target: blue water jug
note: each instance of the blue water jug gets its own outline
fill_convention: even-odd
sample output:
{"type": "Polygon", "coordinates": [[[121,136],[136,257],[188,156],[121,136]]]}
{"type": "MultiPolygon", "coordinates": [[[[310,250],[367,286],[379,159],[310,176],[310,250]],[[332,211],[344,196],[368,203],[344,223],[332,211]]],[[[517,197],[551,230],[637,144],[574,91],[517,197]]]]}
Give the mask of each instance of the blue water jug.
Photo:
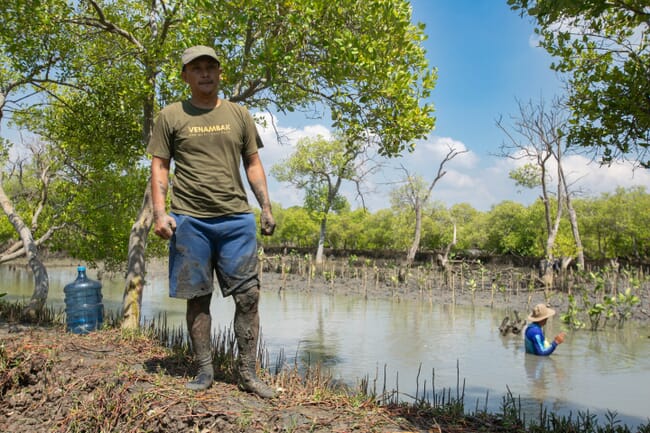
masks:
{"type": "Polygon", "coordinates": [[[101,327],[103,323],[104,308],[102,303],[101,282],[87,278],[86,269],[83,265],[77,268],[78,274],[76,280],[68,284],[64,287],[66,311],[66,330],[78,334],[86,334],[101,327]]]}

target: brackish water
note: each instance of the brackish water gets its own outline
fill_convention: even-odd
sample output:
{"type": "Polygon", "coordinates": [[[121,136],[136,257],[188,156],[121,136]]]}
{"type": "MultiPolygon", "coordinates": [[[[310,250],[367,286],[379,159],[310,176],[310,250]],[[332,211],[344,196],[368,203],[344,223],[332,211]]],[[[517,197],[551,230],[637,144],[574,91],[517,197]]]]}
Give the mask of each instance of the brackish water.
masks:
{"type": "MultiPolygon", "coordinates": [[[[520,401],[527,419],[537,418],[542,403],[549,411],[564,415],[590,411],[603,423],[608,411],[616,412],[618,420],[633,427],[650,421],[650,327],[628,323],[624,329],[611,329],[595,332],[566,330],[556,316],[546,327],[547,336],[551,336],[562,330],[569,332],[567,338],[551,357],[537,357],[524,354],[522,335],[501,336],[498,327],[506,311],[479,306],[436,305],[426,300],[419,301],[380,299],[364,299],[358,295],[284,291],[280,294],[268,290],[263,293],[260,310],[263,339],[272,364],[282,351],[288,364],[322,363],[336,379],[352,385],[367,376],[378,392],[398,389],[403,400],[410,402],[418,390],[421,399],[424,385],[431,400],[432,382],[437,393],[447,390],[455,398],[459,374],[461,388],[465,380],[465,405],[468,410],[481,409],[498,412],[508,391],[520,401]]],[[[175,327],[184,325],[185,302],[168,298],[166,275],[151,275],[143,293],[142,312],[144,320],[155,318],[166,312],[168,324],[175,327]]],[[[28,300],[33,290],[33,277],[27,268],[0,265],[0,293],[7,292],[7,300],[28,300]]],[[[64,286],[76,278],[76,268],[48,268],[50,284],[48,306],[64,310],[64,286]]],[[[232,300],[215,296],[211,307],[215,332],[230,327],[234,311],[232,300]]],[[[102,280],[105,310],[117,311],[121,308],[124,280],[102,280]]],[[[90,269],[87,276],[96,280],[96,274],[90,269]]]]}

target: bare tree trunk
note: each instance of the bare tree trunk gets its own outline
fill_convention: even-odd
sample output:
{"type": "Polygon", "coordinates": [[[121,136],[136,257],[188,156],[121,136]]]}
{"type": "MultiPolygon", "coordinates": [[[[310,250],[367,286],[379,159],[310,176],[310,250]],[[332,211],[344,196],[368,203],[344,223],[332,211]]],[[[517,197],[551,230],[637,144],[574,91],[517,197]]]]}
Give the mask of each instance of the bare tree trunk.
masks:
{"type": "Polygon", "coordinates": [[[419,248],[419,244],[421,239],[422,211],[422,208],[418,203],[415,207],[415,229],[413,241],[409,250],[407,254],[406,263],[406,267],[410,267],[413,263],[417,252],[419,248]]]}
{"type": "Polygon", "coordinates": [[[448,257],[452,247],[456,246],[457,240],[457,228],[454,222],[453,229],[453,237],[451,242],[447,245],[443,254],[438,254],[436,259],[438,264],[443,270],[447,270],[448,266],[448,257]]]}
{"type": "Polygon", "coordinates": [[[577,255],[577,262],[579,269],[583,270],[585,268],[584,249],[581,240],[578,224],[577,215],[571,201],[567,195],[566,199],[568,212],[575,243],[576,243],[577,255]]]}
{"type": "MultiPolygon", "coordinates": [[[[547,237],[547,244],[545,248],[545,253],[547,257],[550,251],[548,240],[550,238],[553,228],[551,204],[547,184],[547,168],[546,164],[552,153],[547,154],[538,156],[538,166],[541,170],[540,184],[542,191],[542,199],[544,206],[547,237]]],[[[552,248],[553,244],[551,242],[550,247],[552,248]]]]}
{"type": "MultiPolygon", "coordinates": [[[[17,242],[5,250],[0,253],[0,263],[4,263],[25,255],[25,250],[23,242],[17,242]]],[[[50,239],[55,232],[63,226],[53,226],[48,229],[46,233],[39,238],[34,240],[34,244],[37,248],[45,242],[50,239]]]]}
{"type": "MultiPolygon", "coordinates": [[[[138,215],[131,229],[129,241],[127,272],[123,298],[122,329],[138,329],[140,324],[142,293],[145,284],[146,262],[145,254],[148,235],[153,224],[153,205],[151,195],[151,177],[146,184],[142,205],[138,215]]],[[[154,107],[157,70],[150,64],[146,64],[147,80],[152,90],[145,99],[143,107],[143,142],[146,147],[152,133],[154,121],[154,107]]],[[[153,35],[158,36],[158,28],[154,18],[155,14],[154,8],[155,2],[153,2],[150,12],[150,23],[153,35]]]]}
{"type": "MultiPolygon", "coordinates": [[[[433,189],[437,183],[446,173],[444,166],[449,162],[459,155],[467,152],[467,150],[459,151],[454,148],[456,147],[448,146],[448,152],[440,163],[438,169],[436,176],[425,191],[421,191],[416,181],[412,179],[407,169],[402,166],[402,170],[406,173],[407,188],[409,189],[408,194],[410,197],[410,204],[415,213],[416,217],[414,239],[407,254],[406,261],[406,266],[411,267],[418,249],[421,238],[422,210],[429,200],[433,189]]],[[[454,245],[456,234],[454,228],[454,245]]]]}
{"type": "Polygon", "coordinates": [[[559,172],[564,191],[566,204],[570,222],[575,243],[576,243],[577,255],[577,264],[580,270],[585,269],[584,256],[584,249],[581,240],[576,212],[572,204],[571,196],[564,173],[560,163],[560,158],[558,157],[559,172]]]}
{"type": "MultiPolygon", "coordinates": [[[[562,215],[563,189],[561,186],[560,179],[558,179],[557,190],[557,207],[554,219],[552,217],[552,212],[550,200],[546,187],[546,181],[542,179],[543,191],[543,198],[545,206],[545,212],[548,230],[547,235],[547,240],[545,248],[545,256],[546,264],[542,278],[546,290],[551,289],[554,285],[554,273],[553,264],[555,260],[553,250],[558,233],[562,215]]],[[[558,164],[558,176],[561,168],[558,164]]]]}
{"type": "Polygon", "coordinates": [[[143,202],[138,216],[132,227],[130,235],[128,254],[128,261],[127,274],[124,294],[123,299],[123,315],[122,329],[135,329],[139,328],[142,296],[145,281],[145,252],[148,235],[153,223],[153,207],[151,199],[151,179],[146,186],[143,202]]]}
{"type": "Polygon", "coordinates": [[[545,256],[546,254],[546,259],[552,262],[554,258],[553,252],[553,248],[559,231],[559,227],[561,219],[561,204],[558,203],[558,209],[551,231],[547,235],[547,240],[545,249],[546,249],[545,256]]]}
{"type": "Polygon", "coordinates": [[[34,275],[35,283],[35,287],[29,304],[23,313],[34,319],[37,312],[42,310],[45,305],[49,289],[49,281],[47,271],[39,257],[38,249],[34,240],[31,232],[16,212],[10,200],[5,193],[0,181],[0,205],[22,240],[24,251],[30,267],[34,275]]]}
{"type": "Polygon", "coordinates": [[[316,264],[322,264],[323,260],[324,251],[324,247],[326,232],[327,217],[325,215],[321,220],[320,230],[317,251],[315,261],[316,264]]]}

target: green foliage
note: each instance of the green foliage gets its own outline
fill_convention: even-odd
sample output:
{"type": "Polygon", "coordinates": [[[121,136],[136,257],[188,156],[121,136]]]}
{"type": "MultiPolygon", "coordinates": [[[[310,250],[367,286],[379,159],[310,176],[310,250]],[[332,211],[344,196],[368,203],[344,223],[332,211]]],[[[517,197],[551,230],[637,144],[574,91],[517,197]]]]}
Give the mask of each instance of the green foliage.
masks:
{"type": "Polygon", "coordinates": [[[624,292],[620,292],[615,295],[605,299],[605,304],[614,310],[614,317],[616,317],[618,326],[622,327],[627,320],[631,317],[632,313],[633,307],[640,303],[640,299],[634,294],[633,294],[631,289],[627,288],[624,292]]]}
{"type": "Polygon", "coordinates": [[[328,222],[329,227],[328,242],[330,247],[340,249],[361,249],[365,248],[366,242],[366,224],[370,214],[367,210],[360,208],[353,211],[349,211],[339,212],[331,216],[328,222]]]}
{"type": "MultiPolygon", "coordinates": [[[[442,249],[452,242],[453,238],[453,229],[454,221],[451,213],[442,202],[437,201],[430,204],[423,215],[422,227],[424,232],[420,242],[422,246],[432,250],[442,249]]],[[[410,223],[411,228],[413,223],[410,223]]]]}
{"type": "Polygon", "coordinates": [[[384,209],[376,212],[369,216],[367,220],[365,237],[369,248],[379,250],[406,250],[410,243],[412,236],[412,232],[409,228],[408,222],[412,221],[412,218],[405,218],[404,214],[399,214],[389,209],[384,209]]]}
{"type": "Polygon", "coordinates": [[[430,194],[428,190],[428,184],[422,175],[407,175],[404,184],[394,189],[390,193],[390,202],[392,207],[398,209],[403,208],[414,209],[417,204],[426,204],[429,198],[430,194]]]}
{"type": "Polygon", "coordinates": [[[559,231],[555,240],[552,251],[553,257],[576,257],[578,252],[577,249],[576,244],[571,231],[570,222],[566,219],[562,219],[560,223],[559,231]]]}
{"type": "Polygon", "coordinates": [[[364,153],[363,147],[351,152],[349,145],[340,139],[328,140],[319,135],[317,138],[304,138],[297,143],[295,151],[287,160],[277,164],[271,168],[271,174],[282,182],[288,182],[303,190],[305,195],[304,199],[305,207],[320,222],[319,249],[317,253],[317,261],[321,257],[326,235],[327,220],[331,212],[338,212],[350,209],[347,200],[339,193],[343,181],[350,181],[361,182],[358,167],[363,162],[358,162],[358,157],[364,153]]]}
{"type": "MultiPolygon", "coordinates": [[[[407,226],[412,234],[408,260],[412,260],[412,254],[423,246],[430,249],[437,249],[452,243],[454,239],[455,222],[449,212],[442,203],[431,202],[430,198],[432,189],[437,181],[444,174],[439,170],[437,179],[430,183],[426,181],[419,175],[412,175],[405,170],[405,177],[402,185],[392,190],[390,194],[391,208],[397,213],[401,214],[405,219],[407,226]]],[[[454,158],[458,154],[452,148],[442,164],[454,158]]]]}
{"type": "MultiPolygon", "coordinates": [[[[581,286],[574,287],[575,292],[581,294],[582,306],[577,305],[577,297],[571,293],[568,297],[569,304],[566,312],[560,316],[562,321],[575,329],[585,328],[586,324],[582,319],[586,315],[589,321],[592,332],[605,327],[611,321],[620,328],[631,318],[633,310],[640,302],[639,297],[634,293],[637,288],[629,287],[623,291],[612,295],[606,293],[606,288],[609,278],[619,279],[619,274],[606,267],[600,269],[596,272],[589,272],[584,275],[589,289],[581,286]]],[[[633,287],[637,280],[631,279],[626,273],[622,272],[624,280],[633,287]]]]}
{"type": "Polygon", "coordinates": [[[95,92],[64,91],[58,96],[65,106],[51,105],[43,107],[38,115],[27,116],[38,111],[34,108],[22,114],[17,121],[29,124],[32,129],[56,143],[50,155],[57,164],[59,181],[53,191],[65,200],[58,205],[55,223],[66,227],[58,231],[52,242],[52,247],[86,261],[105,260],[110,266],[126,259],[130,229],[142,201],[142,195],[148,178],[148,170],[138,162],[142,154],[142,130],[132,113],[140,111],[141,98],[132,94],[130,99],[114,97],[113,92],[119,89],[119,93],[129,94],[109,82],[119,83],[118,77],[110,77],[116,70],[108,70],[105,77],[115,81],[105,82],[96,77],[89,77],[90,81],[99,80],[91,85],[95,92]]]}
{"type": "Polygon", "coordinates": [[[521,186],[528,189],[533,189],[540,186],[541,184],[542,171],[540,166],[530,163],[528,163],[518,168],[513,170],[509,174],[509,178],[515,181],[516,185],[521,186]]]}
{"type": "MultiPolygon", "coordinates": [[[[195,44],[215,45],[224,66],[222,89],[225,98],[245,103],[252,109],[330,113],[334,127],[344,131],[348,146],[374,135],[379,153],[395,156],[429,133],[434,124],[432,104],[423,103],[435,85],[436,72],[428,66],[423,47],[424,26],[411,24],[411,7],[406,0],[341,1],[305,0],[294,2],[257,0],[213,2],[194,0],[173,4],[133,0],[86,2],[19,0],[0,4],[0,86],[3,91],[34,92],[34,96],[14,107],[14,121],[22,127],[41,135],[53,144],[53,157],[60,163],[63,176],[58,192],[72,198],[62,206],[56,223],[70,223],[84,241],[70,243],[63,235],[57,241],[57,247],[98,259],[112,253],[125,258],[130,225],[138,210],[137,189],[142,195],[144,146],[157,108],[187,94],[180,77],[179,55],[185,47],[195,44]],[[83,242],[93,245],[84,251],[83,242]],[[109,200],[123,200],[113,205],[109,200]],[[105,214],[89,216],[90,212],[105,214]]],[[[332,196],[331,209],[342,212],[349,205],[340,197],[332,196]]],[[[315,206],[323,199],[324,189],[315,187],[309,196],[315,206]]]]}
{"type": "Polygon", "coordinates": [[[122,262],[128,249],[128,235],[136,215],[133,211],[140,206],[142,193],[147,181],[148,171],[143,168],[123,174],[108,171],[101,174],[101,180],[89,182],[76,190],[70,190],[68,184],[63,187],[64,194],[69,194],[70,199],[60,215],[68,222],[65,228],[57,232],[52,242],[52,248],[65,251],[72,256],[90,262],[103,259],[109,266],[122,262]],[[113,185],[121,185],[120,189],[115,189],[113,185]]]}
{"type": "Polygon", "coordinates": [[[591,325],[591,330],[594,331],[598,329],[602,315],[607,311],[603,303],[597,303],[589,304],[588,299],[585,299],[585,305],[587,308],[587,313],[589,317],[591,325]]]}
{"type": "Polygon", "coordinates": [[[533,207],[528,209],[517,203],[506,201],[492,208],[487,219],[487,237],[485,249],[500,254],[512,254],[525,256],[540,257],[543,253],[543,248],[539,241],[544,232],[543,216],[532,212],[533,207]]]}
{"type": "Polygon", "coordinates": [[[224,91],[227,98],[245,101],[251,107],[265,109],[271,104],[280,112],[299,110],[330,114],[334,128],[345,132],[350,144],[366,139],[369,131],[379,140],[379,152],[388,155],[396,155],[430,132],[434,124],[432,104],[424,104],[435,84],[436,74],[428,65],[422,43],[425,38],[423,25],[413,25],[410,2],[403,0],[376,0],[361,2],[354,0],[327,1],[323,0],[278,1],[258,0],[237,0],[230,2],[220,2],[216,10],[213,2],[199,1],[199,14],[188,13],[185,20],[194,19],[191,39],[195,41],[207,33],[217,43],[220,53],[225,60],[224,91]]]}
{"type": "Polygon", "coordinates": [[[613,193],[603,193],[599,199],[591,198],[576,201],[576,208],[584,234],[583,241],[586,254],[595,258],[632,257],[640,258],[650,256],[650,215],[647,211],[650,207],[650,196],[644,187],[637,187],[628,189],[619,188],[613,193]]]}
{"type": "Polygon", "coordinates": [[[470,249],[481,249],[485,243],[485,229],[484,229],[486,213],[477,211],[469,203],[460,203],[452,206],[449,210],[450,219],[456,223],[457,229],[457,240],[456,249],[463,251],[470,249]]]}
{"type": "Polygon", "coordinates": [[[579,319],[581,311],[577,304],[577,300],[574,295],[568,295],[568,305],[566,313],[561,314],[560,317],[561,321],[569,326],[574,329],[579,329],[585,326],[584,322],[579,319]]]}
{"type": "Polygon", "coordinates": [[[345,207],[345,198],[340,195],[340,185],[344,180],[356,180],[357,172],[355,163],[358,153],[349,153],[346,145],[341,139],[328,140],[319,135],[317,138],[303,138],[298,142],[292,155],[284,161],[275,165],[271,169],[271,173],[279,182],[287,182],[304,191],[305,195],[305,207],[318,215],[327,215],[330,210],[339,210],[345,207]]]}
{"type": "Polygon", "coordinates": [[[650,63],[650,28],[648,21],[647,1],[637,0],[611,2],[606,0],[574,1],[539,0],[507,0],[511,8],[531,17],[536,21],[541,46],[547,50],[556,60],[552,67],[559,72],[568,74],[568,102],[572,115],[569,137],[570,143],[602,151],[603,161],[610,162],[615,159],[630,157],[646,168],[650,167],[647,151],[650,143],[650,79],[647,68],[650,63]]]}
{"type": "Polygon", "coordinates": [[[278,206],[274,205],[273,208],[276,219],[277,227],[273,237],[264,240],[265,243],[273,242],[286,247],[309,247],[315,245],[318,239],[318,223],[306,209],[301,207],[293,207],[283,210],[278,206]]]}
{"type": "MultiPolygon", "coordinates": [[[[2,188],[10,201],[13,208],[31,231],[32,237],[37,240],[44,235],[57,224],[62,224],[58,216],[60,208],[70,200],[56,191],[62,182],[57,173],[56,163],[51,160],[50,149],[47,145],[41,142],[28,144],[29,151],[7,162],[0,168],[2,180],[2,188]]],[[[13,244],[22,242],[16,230],[8,218],[0,218],[0,245],[9,246],[13,244]]]]}
{"type": "MultiPolygon", "coordinates": [[[[495,254],[512,254],[538,258],[543,256],[545,237],[543,204],[538,201],[527,207],[513,202],[503,202],[487,212],[477,211],[466,204],[456,205],[447,210],[442,203],[433,202],[423,216],[421,247],[426,250],[436,250],[445,247],[451,240],[450,220],[456,221],[458,241],[454,251],[476,249],[495,254]]],[[[599,197],[575,199],[586,255],[592,258],[649,257],[650,222],[648,213],[643,210],[650,208],[650,196],[643,188],[619,189],[616,194],[603,194],[599,197]],[[633,222],[620,225],[626,219],[633,222]]],[[[331,214],[328,220],[327,246],[338,249],[381,250],[405,251],[411,244],[413,228],[412,211],[407,208],[391,208],[371,212],[361,209],[352,210],[346,209],[331,214]]],[[[265,245],[276,245],[300,247],[313,246],[318,240],[318,219],[304,207],[292,207],[285,210],[275,202],[273,208],[278,226],[273,237],[261,239],[265,245]]],[[[553,253],[555,257],[572,257],[577,253],[568,222],[563,219],[553,253]]],[[[608,276],[601,272],[584,274],[592,287],[603,294],[608,276]]],[[[638,277],[622,269],[619,273],[626,276],[629,286],[636,291],[641,283],[638,277]]]]}

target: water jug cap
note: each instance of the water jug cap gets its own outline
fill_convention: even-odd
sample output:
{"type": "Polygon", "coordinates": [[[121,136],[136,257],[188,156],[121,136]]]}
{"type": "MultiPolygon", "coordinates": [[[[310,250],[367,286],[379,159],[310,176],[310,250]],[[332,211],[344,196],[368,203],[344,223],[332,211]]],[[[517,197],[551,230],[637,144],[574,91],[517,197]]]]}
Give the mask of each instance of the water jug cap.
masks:
{"type": "Polygon", "coordinates": [[[79,271],[77,272],[85,272],[86,270],[85,266],[78,266],[77,270],[79,271]]]}

